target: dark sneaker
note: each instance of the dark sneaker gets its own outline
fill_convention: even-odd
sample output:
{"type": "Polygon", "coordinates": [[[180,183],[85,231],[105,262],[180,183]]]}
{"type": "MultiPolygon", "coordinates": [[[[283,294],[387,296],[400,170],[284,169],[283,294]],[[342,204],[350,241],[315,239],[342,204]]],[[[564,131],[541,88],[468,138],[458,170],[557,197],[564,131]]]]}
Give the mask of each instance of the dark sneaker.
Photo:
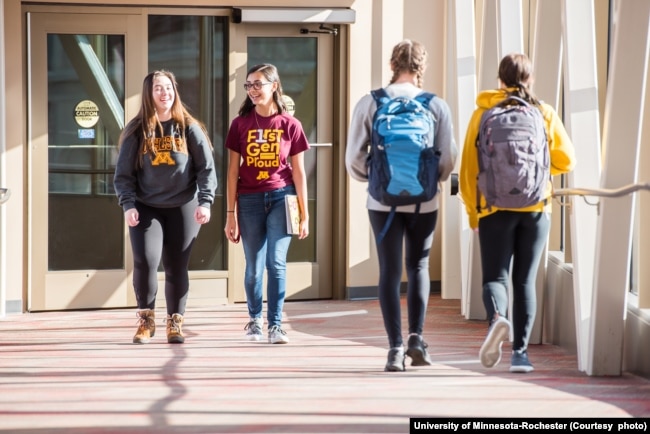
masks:
{"type": "Polygon", "coordinates": [[[511,362],[510,372],[517,373],[528,373],[533,371],[534,369],[533,365],[529,361],[526,351],[513,351],[512,355],[511,362]]]}
{"type": "Polygon", "coordinates": [[[274,325],[269,329],[268,334],[268,342],[272,344],[285,344],[289,343],[289,339],[286,335],[286,332],[278,325],[274,325]]]}
{"type": "Polygon", "coordinates": [[[496,366],[501,359],[502,355],[502,349],[501,349],[503,341],[509,340],[511,327],[510,323],[506,318],[499,316],[491,325],[487,336],[479,352],[479,357],[483,366],[489,368],[496,366]]]}
{"type": "Polygon", "coordinates": [[[395,372],[400,371],[405,371],[405,355],[403,347],[398,348],[391,348],[388,353],[387,362],[385,366],[385,371],[395,372]]]}
{"type": "Polygon", "coordinates": [[[256,319],[251,318],[244,328],[246,331],[246,339],[253,341],[260,341],[263,337],[262,328],[263,322],[263,318],[254,318],[256,319]]]}
{"type": "Polygon", "coordinates": [[[410,357],[412,360],[411,366],[428,366],[433,364],[428,354],[426,349],[428,345],[423,339],[420,335],[411,335],[408,339],[408,348],[405,354],[410,357]]]}

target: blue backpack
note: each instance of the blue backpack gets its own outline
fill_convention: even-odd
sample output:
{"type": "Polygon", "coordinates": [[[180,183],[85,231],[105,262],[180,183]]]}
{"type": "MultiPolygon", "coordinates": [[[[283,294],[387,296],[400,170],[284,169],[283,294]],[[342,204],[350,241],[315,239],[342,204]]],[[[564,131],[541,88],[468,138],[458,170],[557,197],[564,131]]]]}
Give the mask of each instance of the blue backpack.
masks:
{"type": "Polygon", "coordinates": [[[378,237],[379,243],[392,223],[396,207],[407,205],[416,205],[417,214],[421,203],[432,199],[438,191],[440,151],[434,147],[435,127],[435,119],[428,105],[435,95],[424,91],[413,99],[402,97],[390,98],[383,88],[370,92],[378,105],[373,119],[371,144],[367,162],[368,168],[368,192],[374,199],[391,208],[391,212],[383,230],[378,237]]]}

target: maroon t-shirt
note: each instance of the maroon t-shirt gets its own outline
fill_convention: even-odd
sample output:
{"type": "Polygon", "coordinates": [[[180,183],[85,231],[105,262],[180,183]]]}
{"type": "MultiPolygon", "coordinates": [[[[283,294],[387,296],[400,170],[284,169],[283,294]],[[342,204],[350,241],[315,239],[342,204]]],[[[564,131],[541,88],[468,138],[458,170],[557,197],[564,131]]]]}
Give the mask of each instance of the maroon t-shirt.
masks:
{"type": "Polygon", "coordinates": [[[245,193],[266,192],[293,184],[292,169],[288,161],[289,157],[305,151],[310,148],[300,121],[288,113],[278,114],[268,117],[259,116],[253,109],[249,114],[243,117],[238,115],[232,122],[225,141],[226,148],[241,154],[242,159],[239,172],[238,193],[245,193]]]}

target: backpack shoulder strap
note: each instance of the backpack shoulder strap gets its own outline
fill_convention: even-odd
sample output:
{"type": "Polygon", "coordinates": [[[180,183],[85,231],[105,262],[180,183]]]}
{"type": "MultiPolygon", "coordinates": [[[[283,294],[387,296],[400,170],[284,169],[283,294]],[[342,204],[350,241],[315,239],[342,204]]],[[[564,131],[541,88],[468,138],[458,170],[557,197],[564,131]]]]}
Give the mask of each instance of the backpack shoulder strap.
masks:
{"type": "Polygon", "coordinates": [[[390,98],[385,89],[383,88],[379,88],[377,89],[371,90],[371,94],[376,102],[378,107],[379,107],[389,100],[390,98]]]}
{"type": "MultiPolygon", "coordinates": [[[[387,233],[394,219],[396,212],[396,206],[392,206],[390,210],[389,214],[385,223],[381,231],[377,236],[377,243],[381,243],[381,242],[387,233]]],[[[415,204],[415,210],[414,214],[417,216],[420,211],[420,207],[421,203],[419,202],[415,204]]],[[[412,228],[415,223],[415,219],[410,223],[412,228]]]]}
{"type": "Polygon", "coordinates": [[[393,220],[396,212],[396,206],[392,206],[384,226],[381,231],[377,236],[377,242],[379,245],[383,239],[388,231],[393,220]]]}
{"type": "Polygon", "coordinates": [[[434,93],[424,91],[417,95],[415,99],[417,100],[426,107],[428,108],[431,100],[436,96],[434,93]]]}

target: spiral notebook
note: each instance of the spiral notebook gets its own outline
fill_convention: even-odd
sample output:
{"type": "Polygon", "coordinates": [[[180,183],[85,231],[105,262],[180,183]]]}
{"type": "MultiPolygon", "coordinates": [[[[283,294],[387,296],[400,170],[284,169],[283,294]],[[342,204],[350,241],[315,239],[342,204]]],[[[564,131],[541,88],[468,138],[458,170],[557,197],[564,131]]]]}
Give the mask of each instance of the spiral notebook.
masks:
{"type": "Polygon", "coordinates": [[[300,215],[299,206],[298,202],[297,195],[285,195],[285,201],[286,215],[287,233],[289,234],[296,235],[300,233],[300,215]]]}

